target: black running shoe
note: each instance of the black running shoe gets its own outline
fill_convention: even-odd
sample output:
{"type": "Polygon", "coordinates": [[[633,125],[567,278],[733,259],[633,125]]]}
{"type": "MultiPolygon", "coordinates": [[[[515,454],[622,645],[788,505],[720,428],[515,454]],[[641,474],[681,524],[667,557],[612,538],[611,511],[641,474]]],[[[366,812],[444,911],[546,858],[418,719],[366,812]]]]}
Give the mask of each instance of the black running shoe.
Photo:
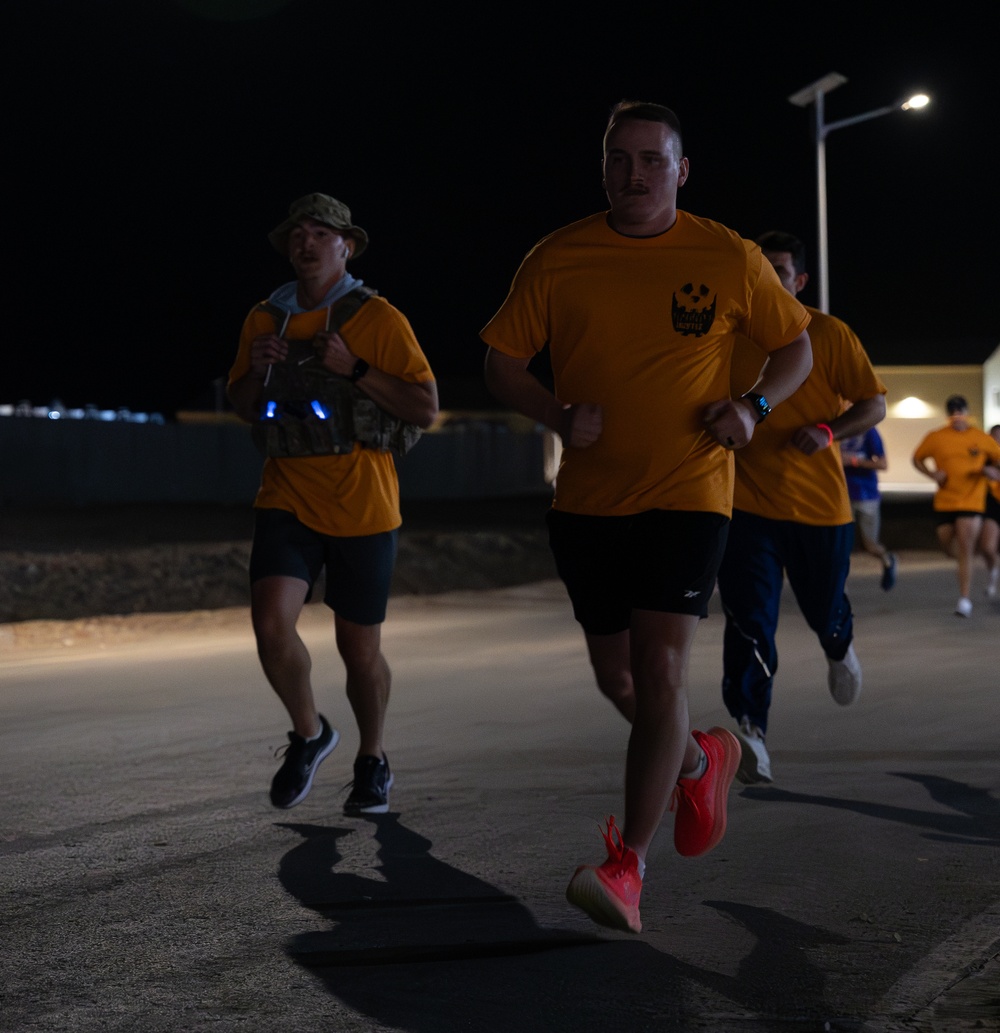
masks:
{"type": "Polygon", "coordinates": [[[284,761],[272,780],[269,798],[275,807],[286,809],[297,805],[309,794],[318,765],[333,751],[339,740],[339,732],[330,725],[324,716],[320,714],[321,732],[316,740],[307,741],[293,731],[288,733],[289,744],[285,748],[284,761]]]}
{"type": "Polygon", "coordinates": [[[384,754],[382,760],[370,755],[364,755],[357,758],[354,764],[354,779],[351,785],[351,792],[344,804],[344,813],[348,815],[388,813],[388,793],[393,783],[393,777],[384,754]]]}

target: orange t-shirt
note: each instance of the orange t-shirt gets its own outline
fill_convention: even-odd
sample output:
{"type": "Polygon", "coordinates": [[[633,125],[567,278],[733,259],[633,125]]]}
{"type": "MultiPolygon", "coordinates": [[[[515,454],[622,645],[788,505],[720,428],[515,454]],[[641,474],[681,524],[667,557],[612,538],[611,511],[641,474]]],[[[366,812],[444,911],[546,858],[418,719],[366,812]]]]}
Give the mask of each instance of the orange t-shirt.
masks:
{"type": "Polygon", "coordinates": [[[722,225],[681,211],[672,229],[649,239],[624,236],[608,227],[606,213],[595,214],[544,237],[524,258],[504,303],[480,334],[488,345],[512,357],[529,358],[549,345],[556,397],[564,404],[597,403],[603,407],[603,430],[597,441],[585,448],[563,448],[553,504],[557,510],[590,515],[626,515],[654,509],[705,511],[731,515],[733,474],[732,453],[718,445],[702,428],[702,411],[708,403],[728,397],[734,333],[743,332],[768,352],[792,342],[810,322],[806,309],[785,290],[759,248],[722,225]]]}
{"type": "Polygon", "coordinates": [[[937,469],[946,472],[946,482],[936,490],[933,500],[933,510],[940,512],[981,512],[985,510],[987,488],[990,482],[983,474],[983,468],[987,463],[1000,464],[1000,445],[990,435],[975,427],[957,430],[950,424],[928,433],[916,448],[913,458],[923,460],[932,459],[937,469]]]}
{"type": "MultiPolygon", "coordinates": [[[[303,524],[321,533],[334,536],[355,536],[377,534],[401,526],[398,479],[393,454],[355,444],[353,451],[339,455],[280,458],[269,457],[264,461],[260,487],[254,503],[256,508],[278,508],[292,512],[303,524]]],[[[433,374],[406,317],[381,297],[373,297],[346,322],[339,332],[355,355],[380,370],[414,383],[433,381],[433,374]]],[[[275,331],[273,318],[256,308],[249,313],[242,330],[238,353],[229,375],[230,384],[244,376],[250,369],[250,344],[256,335],[275,331]]],[[[327,307],[291,315],[283,335],[290,339],[309,339],[326,327],[327,307]]]]}
{"type": "MultiPolygon", "coordinates": [[[[794,433],[803,426],[830,422],[855,402],[886,393],[886,388],[874,370],[862,344],[849,326],[839,319],[807,306],[811,317],[809,332],[813,353],[813,367],[805,382],[787,399],[776,406],[764,422],[758,425],[749,444],[736,452],[736,478],[734,508],[774,520],[787,520],[814,526],[834,526],[853,522],[853,517],[838,443],[807,456],[789,443],[794,433]]],[[[753,386],[766,357],[749,341],[739,340],[734,354],[733,381],[734,398],[753,386]]]]}

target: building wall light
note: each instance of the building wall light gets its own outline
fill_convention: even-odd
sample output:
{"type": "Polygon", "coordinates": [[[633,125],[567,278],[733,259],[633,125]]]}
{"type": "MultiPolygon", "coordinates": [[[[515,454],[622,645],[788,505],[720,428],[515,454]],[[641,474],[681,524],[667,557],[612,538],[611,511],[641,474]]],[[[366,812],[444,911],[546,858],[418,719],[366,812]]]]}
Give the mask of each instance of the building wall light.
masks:
{"type": "Polygon", "coordinates": [[[935,415],[935,409],[916,396],[909,396],[890,407],[891,415],[898,418],[907,419],[914,419],[927,418],[935,415]]]}

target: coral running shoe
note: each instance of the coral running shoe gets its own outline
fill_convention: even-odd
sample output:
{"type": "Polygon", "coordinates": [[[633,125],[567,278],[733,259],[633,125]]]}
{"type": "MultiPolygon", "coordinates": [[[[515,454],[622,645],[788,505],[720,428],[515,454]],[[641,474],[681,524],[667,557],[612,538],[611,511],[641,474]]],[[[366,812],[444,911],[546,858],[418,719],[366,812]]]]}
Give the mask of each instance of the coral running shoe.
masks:
{"type": "Polygon", "coordinates": [[[736,736],[721,727],[713,727],[706,734],[696,730],[692,734],[707,756],[707,767],[701,778],[679,778],[669,808],[676,813],[674,835],[676,851],[683,856],[696,857],[708,852],[720,842],[726,830],[727,818],[727,795],[740,762],[741,748],[736,736]]]}
{"type": "Polygon", "coordinates": [[[634,933],[640,933],[639,901],[642,885],[636,852],[624,845],[613,815],[608,819],[606,832],[602,832],[608,851],[608,859],[601,866],[582,865],[577,868],[566,891],[567,901],[582,910],[594,921],[603,926],[634,933]]]}

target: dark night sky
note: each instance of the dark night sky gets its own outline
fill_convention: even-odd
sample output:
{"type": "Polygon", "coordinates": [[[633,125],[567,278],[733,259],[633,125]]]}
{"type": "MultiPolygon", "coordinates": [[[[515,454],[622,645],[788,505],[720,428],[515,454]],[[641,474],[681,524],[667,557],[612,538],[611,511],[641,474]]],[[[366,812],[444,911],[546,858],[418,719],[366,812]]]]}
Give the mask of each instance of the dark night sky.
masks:
{"type": "Polygon", "coordinates": [[[933,106],[917,115],[896,114],[833,132],[827,142],[832,311],[855,327],[876,363],[981,361],[999,338],[995,301],[998,277],[995,139],[997,17],[961,3],[906,22],[900,4],[810,5],[748,4],[586,4],[413,4],[322,0],[20,0],[5,5],[6,217],[9,258],[0,400],[172,411],[208,397],[213,379],[226,375],[247,309],[291,274],[264,238],[296,196],[319,189],[347,202],[372,243],[351,270],[406,312],[440,379],[479,376],[484,351],[477,332],[500,304],[523,253],[544,233],[606,206],[600,186],[600,142],[608,109],[625,95],[667,103],[681,115],[692,171],[680,207],[726,223],[747,237],[779,227],[803,236],[816,272],[815,152],[807,111],[789,104],[787,96],[833,70],[850,80],[826,98],[828,123],[877,108],[920,87],[933,96],[933,106]]]}

